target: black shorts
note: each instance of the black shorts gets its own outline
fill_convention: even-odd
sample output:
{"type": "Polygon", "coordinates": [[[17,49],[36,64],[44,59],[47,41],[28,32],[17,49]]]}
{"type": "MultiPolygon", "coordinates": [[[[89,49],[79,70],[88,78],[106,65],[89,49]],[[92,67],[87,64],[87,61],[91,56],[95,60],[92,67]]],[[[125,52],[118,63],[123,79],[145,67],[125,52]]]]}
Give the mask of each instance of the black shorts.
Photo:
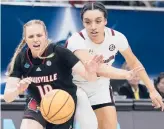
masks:
{"type": "Polygon", "coordinates": [[[27,104],[26,109],[24,113],[23,119],[31,119],[36,121],[40,123],[44,128],[49,129],[73,129],[74,116],[75,112],[74,113],[70,120],[63,124],[58,125],[52,124],[47,121],[43,118],[41,113],[39,109],[37,109],[37,105],[35,100],[33,99],[31,99],[27,104]]]}

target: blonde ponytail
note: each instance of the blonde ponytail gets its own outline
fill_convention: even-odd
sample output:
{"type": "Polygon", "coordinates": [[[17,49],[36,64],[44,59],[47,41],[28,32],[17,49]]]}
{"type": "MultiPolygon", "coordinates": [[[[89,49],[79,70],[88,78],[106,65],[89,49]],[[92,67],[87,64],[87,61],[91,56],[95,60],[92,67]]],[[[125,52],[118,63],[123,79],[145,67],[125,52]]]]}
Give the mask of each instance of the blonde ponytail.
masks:
{"type": "Polygon", "coordinates": [[[25,45],[26,44],[24,38],[22,40],[16,49],[14,54],[9,64],[7,69],[7,73],[6,73],[8,76],[11,75],[11,74],[13,71],[15,63],[15,61],[18,55],[21,51],[25,45]]]}

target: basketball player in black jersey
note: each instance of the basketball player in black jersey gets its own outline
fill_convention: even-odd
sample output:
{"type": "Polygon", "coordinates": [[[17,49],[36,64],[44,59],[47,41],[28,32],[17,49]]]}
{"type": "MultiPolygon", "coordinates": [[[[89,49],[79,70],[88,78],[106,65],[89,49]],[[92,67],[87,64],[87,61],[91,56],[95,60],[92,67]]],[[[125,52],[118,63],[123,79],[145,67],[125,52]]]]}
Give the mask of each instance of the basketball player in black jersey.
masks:
{"type": "Polygon", "coordinates": [[[103,57],[101,56],[96,56],[90,61],[84,65],[79,61],[77,57],[68,50],[50,43],[47,37],[47,33],[46,28],[43,22],[39,20],[31,20],[24,25],[23,32],[23,38],[21,42],[15,52],[10,64],[8,71],[9,76],[7,80],[4,98],[6,102],[10,102],[14,100],[18,95],[28,89],[28,96],[27,103],[23,119],[21,125],[20,129],[41,129],[45,128],[50,129],[70,129],[73,125],[73,120],[74,114],[69,121],[63,124],[58,125],[54,125],[47,122],[42,116],[38,108],[42,97],[44,95],[48,92],[53,89],[61,89],[67,91],[71,95],[74,100],[75,105],[77,101],[76,94],[77,87],[72,83],[72,71],[76,72],[84,78],[88,80],[93,81],[97,79],[96,70],[101,62],[103,57]],[[27,44],[28,48],[24,50],[21,49],[27,44]]]}

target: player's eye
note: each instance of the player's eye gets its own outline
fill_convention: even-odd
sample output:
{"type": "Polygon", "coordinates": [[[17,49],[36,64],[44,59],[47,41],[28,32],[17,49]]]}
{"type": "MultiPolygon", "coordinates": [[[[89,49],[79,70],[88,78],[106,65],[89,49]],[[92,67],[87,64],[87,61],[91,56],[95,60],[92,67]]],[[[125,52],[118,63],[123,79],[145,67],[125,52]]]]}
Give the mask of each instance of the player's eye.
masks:
{"type": "Polygon", "coordinates": [[[42,34],[37,34],[37,37],[42,37],[42,34]]]}
{"type": "Polygon", "coordinates": [[[90,22],[89,21],[85,21],[86,24],[90,24],[90,22]]]}
{"type": "Polygon", "coordinates": [[[33,38],[35,36],[31,35],[29,36],[27,37],[29,38],[33,38]]]}
{"type": "Polygon", "coordinates": [[[96,21],[97,24],[101,23],[101,21],[96,21]]]}

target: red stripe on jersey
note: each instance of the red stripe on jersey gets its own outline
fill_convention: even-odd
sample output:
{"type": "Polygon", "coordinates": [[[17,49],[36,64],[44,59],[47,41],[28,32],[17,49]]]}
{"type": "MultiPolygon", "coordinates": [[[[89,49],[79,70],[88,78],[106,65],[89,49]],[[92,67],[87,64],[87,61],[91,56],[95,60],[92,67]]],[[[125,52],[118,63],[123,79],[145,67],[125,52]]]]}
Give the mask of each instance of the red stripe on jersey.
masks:
{"type": "MultiPolygon", "coordinates": [[[[45,51],[44,57],[46,57],[47,56],[48,46],[45,51]]],[[[46,59],[47,58],[43,59],[42,65],[43,64],[44,64],[46,59]]]]}
{"type": "Polygon", "coordinates": [[[85,38],[82,33],[83,32],[79,32],[79,34],[85,41],[85,38]]]}
{"type": "Polygon", "coordinates": [[[68,44],[68,42],[67,40],[64,46],[64,48],[67,48],[68,44]]]}
{"type": "Polygon", "coordinates": [[[29,47],[26,51],[26,54],[28,59],[31,66],[33,65],[29,57],[28,51],[29,53],[29,47]]]}
{"type": "Polygon", "coordinates": [[[114,60],[114,55],[113,55],[108,58],[109,59],[104,60],[104,63],[109,63],[113,58],[114,60]]]}
{"type": "Polygon", "coordinates": [[[112,36],[115,36],[114,30],[112,28],[111,30],[112,36]]]}

